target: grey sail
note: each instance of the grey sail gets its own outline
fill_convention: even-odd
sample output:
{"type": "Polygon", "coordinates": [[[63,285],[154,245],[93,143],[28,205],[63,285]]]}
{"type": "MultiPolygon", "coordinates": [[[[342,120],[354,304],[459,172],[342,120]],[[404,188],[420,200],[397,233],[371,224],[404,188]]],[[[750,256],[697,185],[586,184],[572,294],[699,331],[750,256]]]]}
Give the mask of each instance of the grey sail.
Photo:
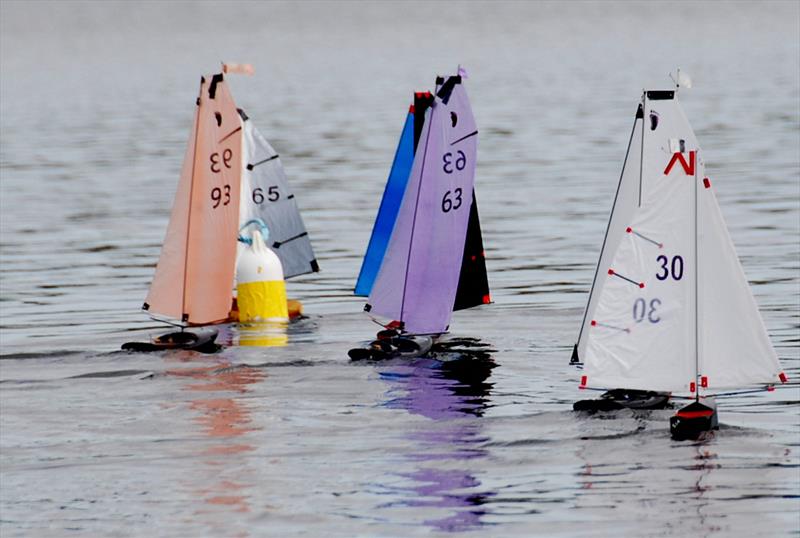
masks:
{"type": "Polygon", "coordinates": [[[289,187],[279,156],[267,141],[246,117],[243,113],[244,123],[244,142],[243,146],[244,162],[242,173],[240,212],[240,226],[253,219],[262,219],[269,229],[268,246],[277,254],[282,264],[285,278],[291,277],[320,270],[294,196],[289,187]]]}

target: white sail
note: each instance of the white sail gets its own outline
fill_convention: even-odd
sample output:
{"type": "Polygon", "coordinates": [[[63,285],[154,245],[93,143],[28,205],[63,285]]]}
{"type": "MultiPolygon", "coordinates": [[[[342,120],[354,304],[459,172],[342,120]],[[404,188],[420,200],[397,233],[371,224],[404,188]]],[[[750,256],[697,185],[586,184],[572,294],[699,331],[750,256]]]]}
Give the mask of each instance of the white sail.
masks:
{"type": "Polygon", "coordinates": [[[594,316],[597,304],[608,275],[606,271],[601,268],[610,266],[613,257],[618,249],[620,242],[625,236],[625,231],[639,202],[641,162],[641,146],[643,122],[643,109],[641,104],[637,112],[619,182],[598,264],[592,286],[588,303],[585,312],[576,347],[577,353],[573,358],[577,363],[585,357],[586,348],[590,323],[594,316]]]}
{"type": "Polygon", "coordinates": [[[269,246],[278,256],[282,264],[285,278],[289,278],[314,271],[319,271],[313,250],[293,193],[290,189],[279,156],[246,116],[242,114],[244,121],[244,141],[240,212],[240,226],[253,219],[262,219],[269,229],[269,246]]]}
{"type": "Polygon", "coordinates": [[[621,237],[612,256],[602,255],[583,335],[585,348],[583,386],[602,388],[619,388],[694,393],[699,389],[731,388],[779,381],[780,367],[743,274],[712,192],[708,189],[697,140],[672,91],[645,91],[641,146],[641,178],[632,213],[620,203],[631,203],[630,193],[616,202],[608,236],[621,237]],[[618,215],[632,214],[627,225],[618,215]]]}
{"type": "Polygon", "coordinates": [[[728,232],[710,182],[705,180],[699,191],[699,239],[700,267],[699,280],[700,328],[700,356],[699,373],[702,385],[707,385],[708,389],[739,388],[756,384],[769,384],[781,381],[781,368],[728,232]]]}

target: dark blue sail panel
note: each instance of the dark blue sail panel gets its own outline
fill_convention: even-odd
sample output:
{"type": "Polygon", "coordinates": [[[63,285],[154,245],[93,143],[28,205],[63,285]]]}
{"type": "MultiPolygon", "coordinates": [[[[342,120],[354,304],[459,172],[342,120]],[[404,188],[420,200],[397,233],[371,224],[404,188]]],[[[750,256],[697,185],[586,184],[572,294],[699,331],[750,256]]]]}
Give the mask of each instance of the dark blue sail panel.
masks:
{"type": "Polygon", "coordinates": [[[369,296],[374,282],[379,270],[394,227],[395,222],[405,191],[414,159],[414,112],[410,110],[404,125],[376,219],[354,292],[356,296],[369,296]]]}

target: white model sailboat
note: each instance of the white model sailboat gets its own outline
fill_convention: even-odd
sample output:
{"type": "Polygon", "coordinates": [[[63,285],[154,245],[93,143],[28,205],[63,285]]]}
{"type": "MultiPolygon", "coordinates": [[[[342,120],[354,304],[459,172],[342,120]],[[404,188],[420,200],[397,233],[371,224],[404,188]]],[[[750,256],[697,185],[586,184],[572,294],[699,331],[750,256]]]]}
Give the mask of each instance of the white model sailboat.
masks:
{"type": "Polygon", "coordinates": [[[283,167],[278,154],[256,128],[246,114],[242,112],[244,163],[242,171],[240,211],[240,226],[257,219],[265,223],[269,231],[270,242],[268,246],[276,253],[281,262],[285,279],[319,270],[310,240],[296,202],[294,193],[290,190],[283,167]]]}
{"type": "Polygon", "coordinates": [[[724,222],[694,134],[676,98],[676,90],[645,91],[638,108],[613,208],[572,362],[583,364],[580,388],[637,390],[686,395],[695,399],[695,403],[681,411],[670,421],[674,437],[685,437],[716,426],[716,413],[710,397],[714,391],[768,386],[786,381],[724,222]]]}

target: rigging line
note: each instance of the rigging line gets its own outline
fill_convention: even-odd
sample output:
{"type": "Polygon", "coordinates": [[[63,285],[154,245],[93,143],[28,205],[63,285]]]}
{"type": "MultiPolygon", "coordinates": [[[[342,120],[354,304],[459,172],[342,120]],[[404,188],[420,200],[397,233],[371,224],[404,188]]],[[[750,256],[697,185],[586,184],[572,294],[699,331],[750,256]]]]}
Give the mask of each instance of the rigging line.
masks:
{"type": "MultiPolygon", "coordinates": [[[[182,322],[188,322],[188,315],[186,312],[186,293],[188,266],[189,242],[191,228],[192,204],[195,168],[197,152],[197,143],[200,125],[199,122],[201,102],[201,98],[198,96],[195,120],[195,134],[194,138],[192,164],[190,180],[189,205],[187,215],[187,229],[184,253],[181,316],[182,322]]],[[[199,95],[202,96],[203,85],[206,80],[201,77],[201,82],[199,95]]]]}
{"type": "Polygon", "coordinates": [[[641,128],[642,132],[641,137],[640,159],[639,182],[638,203],[637,207],[641,207],[642,202],[643,172],[643,161],[644,143],[645,129],[644,112],[646,108],[647,96],[646,91],[643,95],[642,100],[643,105],[642,110],[642,124],[641,128]]]}
{"type": "Polygon", "coordinates": [[[590,291],[589,299],[584,314],[577,342],[580,343],[588,314],[589,307],[597,280],[601,263],[613,217],[622,183],[622,181],[627,163],[633,137],[636,127],[636,122],[641,118],[638,109],[629,139],[629,143],[626,152],[625,158],[619,180],[607,226],[596,268],[595,274],[590,291]]]}
{"type": "Polygon", "coordinates": [[[430,113],[428,117],[428,121],[425,145],[423,149],[420,176],[412,221],[412,227],[410,236],[408,252],[406,264],[401,302],[400,317],[399,321],[403,322],[404,310],[409,269],[415,231],[416,219],[419,203],[420,195],[422,188],[422,182],[424,175],[424,169],[429,141],[431,128],[433,121],[433,115],[435,111],[435,107],[429,107],[430,113]]]}
{"type": "Polygon", "coordinates": [[[623,328],[612,325],[599,322],[592,320],[592,326],[598,326],[602,327],[616,330],[622,332],[630,333],[631,332],[629,328],[623,328]]]}
{"type": "Polygon", "coordinates": [[[276,154],[272,156],[262,160],[253,164],[248,164],[247,167],[248,170],[253,170],[255,167],[260,165],[278,158],[279,156],[280,155],[276,154]]]}
{"type": "Polygon", "coordinates": [[[223,137],[218,143],[219,144],[223,143],[226,140],[233,135],[238,132],[242,130],[241,125],[234,130],[228,134],[223,137]]]}
{"type": "Polygon", "coordinates": [[[614,270],[613,269],[609,269],[608,271],[608,275],[613,276],[615,276],[636,285],[641,288],[644,288],[644,283],[635,281],[618,273],[614,270]]]}
{"type": "Polygon", "coordinates": [[[640,233],[635,231],[630,227],[629,227],[625,230],[629,233],[632,233],[638,237],[647,241],[659,247],[659,248],[663,248],[663,243],[660,243],[640,233]]]}
{"type": "Polygon", "coordinates": [[[276,241],[272,244],[274,248],[278,248],[283,245],[287,243],[306,236],[308,235],[308,231],[306,231],[299,234],[289,238],[283,241],[276,241]]]}
{"type": "Polygon", "coordinates": [[[478,130],[475,130],[475,131],[467,135],[466,135],[459,139],[451,143],[450,146],[453,146],[469,138],[478,134],[478,130]]]}

